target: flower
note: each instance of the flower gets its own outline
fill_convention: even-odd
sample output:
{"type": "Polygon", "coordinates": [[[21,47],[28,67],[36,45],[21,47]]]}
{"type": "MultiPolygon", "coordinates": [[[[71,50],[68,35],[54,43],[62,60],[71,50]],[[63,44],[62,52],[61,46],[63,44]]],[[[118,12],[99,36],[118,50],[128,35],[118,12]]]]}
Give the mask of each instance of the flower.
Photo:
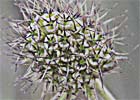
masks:
{"type": "Polygon", "coordinates": [[[23,81],[21,82],[29,83],[24,90],[28,89],[28,88],[34,84],[44,84],[42,95],[42,99],[46,96],[47,87],[49,92],[50,89],[58,95],[53,97],[56,99],[60,97],[65,94],[67,99],[74,99],[81,90],[88,99],[92,98],[91,91],[97,90],[94,85],[96,79],[100,79],[103,85],[103,75],[111,71],[117,66],[120,59],[128,59],[123,53],[119,53],[115,50],[114,45],[115,37],[114,32],[120,27],[122,23],[109,30],[106,29],[107,25],[112,21],[116,20],[117,17],[111,18],[105,21],[101,20],[109,13],[109,10],[105,10],[104,13],[100,17],[101,10],[98,6],[93,0],[90,11],[87,7],[87,1],[82,2],[78,0],[70,0],[66,1],[62,0],[28,0],[26,1],[21,1],[16,4],[19,8],[23,16],[23,20],[17,21],[11,21],[10,24],[17,33],[19,33],[19,38],[8,44],[13,48],[13,50],[15,55],[18,56],[17,59],[16,64],[29,65],[26,74],[19,78],[18,82],[23,81]]]}

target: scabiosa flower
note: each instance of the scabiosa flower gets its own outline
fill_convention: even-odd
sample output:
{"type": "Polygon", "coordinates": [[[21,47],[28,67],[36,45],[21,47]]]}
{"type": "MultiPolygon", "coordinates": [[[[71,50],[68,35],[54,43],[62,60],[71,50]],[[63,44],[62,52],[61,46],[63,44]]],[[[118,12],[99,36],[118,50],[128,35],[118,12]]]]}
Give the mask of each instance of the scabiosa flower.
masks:
{"type": "Polygon", "coordinates": [[[91,6],[87,7],[87,1],[77,0],[28,0],[24,1],[20,1],[16,3],[20,10],[23,16],[23,20],[13,20],[9,22],[13,29],[18,33],[18,37],[8,44],[12,49],[17,58],[16,65],[27,65],[27,72],[23,76],[18,79],[18,82],[26,83],[28,84],[24,87],[24,91],[34,84],[38,86],[42,84],[44,85],[42,94],[41,99],[45,99],[45,95],[50,90],[57,94],[52,98],[56,100],[60,98],[67,99],[75,99],[79,92],[84,92],[83,93],[89,100],[94,99],[98,99],[95,82],[99,79],[103,86],[103,75],[111,71],[118,65],[118,61],[123,59],[127,59],[124,53],[120,53],[115,50],[114,45],[117,36],[114,32],[119,29],[126,20],[125,14],[105,20],[102,19],[109,14],[110,9],[101,9],[99,5],[96,1],[91,1],[91,6]],[[107,25],[113,21],[121,17],[125,19],[116,26],[112,28],[108,29],[107,25]]]}

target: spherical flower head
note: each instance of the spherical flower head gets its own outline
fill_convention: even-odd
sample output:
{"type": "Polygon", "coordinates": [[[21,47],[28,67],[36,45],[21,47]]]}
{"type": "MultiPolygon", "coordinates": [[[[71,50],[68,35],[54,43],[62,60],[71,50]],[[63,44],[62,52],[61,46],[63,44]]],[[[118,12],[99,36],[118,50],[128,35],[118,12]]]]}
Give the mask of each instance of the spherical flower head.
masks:
{"type": "MultiPolygon", "coordinates": [[[[71,99],[76,97],[78,93],[82,91],[86,97],[90,98],[91,96],[89,92],[95,89],[94,82],[95,84],[96,79],[100,79],[103,85],[103,75],[114,69],[117,65],[119,59],[125,59],[125,56],[120,56],[120,53],[115,52],[113,41],[113,37],[115,36],[111,34],[115,31],[115,28],[107,32],[104,28],[111,19],[104,22],[100,20],[104,17],[106,13],[100,17],[100,11],[95,5],[94,1],[92,5],[90,11],[86,10],[86,3],[75,0],[67,2],[62,0],[48,0],[50,1],[42,0],[32,0],[34,1],[27,0],[25,3],[21,2],[17,4],[22,12],[24,20],[19,22],[10,22],[11,26],[19,33],[20,33],[19,38],[16,42],[17,44],[12,47],[13,43],[11,43],[12,48],[14,49],[18,58],[16,62],[18,64],[25,65],[25,64],[29,65],[28,68],[27,73],[21,78],[18,80],[23,82],[27,81],[32,84],[39,84],[43,83],[45,87],[44,86],[43,93],[47,87],[51,87],[52,91],[59,94],[56,98],[60,98],[62,93],[67,93],[67,98],[71,98],[71,99]]],[[[45,94],[41,97],[44,98],[45,94]]]]}

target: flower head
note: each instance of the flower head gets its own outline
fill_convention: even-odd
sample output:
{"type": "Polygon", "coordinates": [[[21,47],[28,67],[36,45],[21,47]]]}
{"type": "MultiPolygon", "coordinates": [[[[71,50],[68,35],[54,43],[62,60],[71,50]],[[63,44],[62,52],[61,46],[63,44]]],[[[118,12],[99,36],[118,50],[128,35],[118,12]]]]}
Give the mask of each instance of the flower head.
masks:
{"type": "Polygon", "coordinates": [[[19,38],[8,44],[13,48],[14,52],[18,57],[16,63],[17,64],[25,65],[25,64],[29,65],[26,74],[18,81],[27,82],[31,84],[29,85],[43,83],[45,87],[43,89],[43,94],[42,99],[45,95],[44,93],[47,87],[51,87],[52,91],[58,94],[57,98],[63,94],[67,92],[67,98],[75,98],[81,90],[88,98],[91,98],[89,91],[95,90],[94,83],[96,79],[100,79],[103,85],[103,75],[114,69],[118,64],[119,59],[125,59],[126,57],[121,55],[121,53],[117,53],[114,47],[114,38],[116,35],[112,34],[121,26],[122,22],[120,25],[108,30],[106,27],[112,21],[116,20],[117,17],[109,19],[105,21],[101,20],[109,13],[109,10],[102,11],[94,1],[91,4],[90,9],[87,8],[87,1],[71,0],[66,1],[64,0],[27,0],[16,4],[19,8],[23,16],[23,20],[19,21],[13,21],[9,23],[19,34],[19,38]]]}

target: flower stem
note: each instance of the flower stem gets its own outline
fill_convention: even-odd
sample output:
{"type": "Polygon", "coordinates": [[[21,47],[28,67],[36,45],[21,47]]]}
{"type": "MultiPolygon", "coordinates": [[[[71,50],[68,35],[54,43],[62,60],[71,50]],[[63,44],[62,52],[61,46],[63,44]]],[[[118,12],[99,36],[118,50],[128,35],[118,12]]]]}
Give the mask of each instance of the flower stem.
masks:
{"type": "Polygon", "coordinates": [[[96,83],[96,87],[97,91],[99,94],[103,99],[104,100],[117,100],[115,98],[109,90],[104,86],[102,88],[102,85],[99,79],[97,79],[95,85],[96,83]]]}

